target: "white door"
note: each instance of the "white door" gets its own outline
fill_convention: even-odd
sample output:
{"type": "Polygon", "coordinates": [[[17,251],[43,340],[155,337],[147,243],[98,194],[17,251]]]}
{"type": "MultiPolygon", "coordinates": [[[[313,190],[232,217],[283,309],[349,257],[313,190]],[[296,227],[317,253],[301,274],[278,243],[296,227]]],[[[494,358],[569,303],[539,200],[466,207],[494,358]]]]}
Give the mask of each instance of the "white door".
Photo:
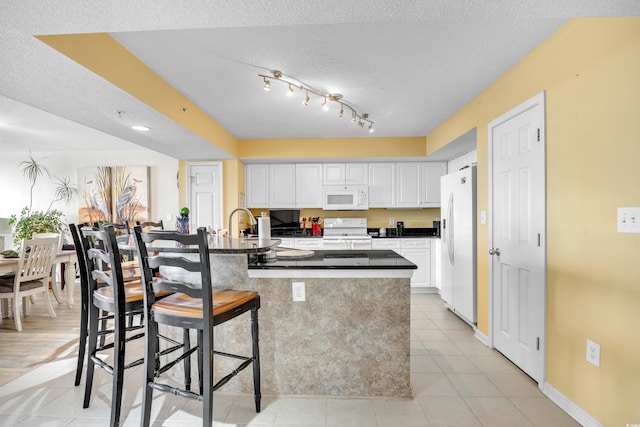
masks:
{"type": "Polygon", "coordinates": [[[204,162],[200,163],[187,163],[188,183],[188,199],[187,203],[190,210],[190,225],[192,234],[199,227],[219,227],[223,226],[222,213],[222,166],[221,162],[204,162]]]}
{"type": "Polygon", "coordinates": [[[492,338],[494,347],[511,360],[535,380],[540,383],[544,378],[546,290],[545,197],[545,148],[544,127],[545,121],[544,92],[517,107],[489,124],[490,188],[491,215],[490,220],[490,274],[492,297],[492,338]]]}

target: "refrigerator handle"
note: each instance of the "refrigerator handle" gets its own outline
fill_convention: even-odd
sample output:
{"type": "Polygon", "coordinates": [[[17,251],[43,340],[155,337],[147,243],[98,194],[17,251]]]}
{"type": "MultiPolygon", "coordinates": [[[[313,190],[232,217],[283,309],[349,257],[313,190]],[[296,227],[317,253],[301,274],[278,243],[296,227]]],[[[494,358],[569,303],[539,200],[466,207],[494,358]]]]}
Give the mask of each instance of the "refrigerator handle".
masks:
{"type": "Polygon", "coordinates": [[[447,242],[449,259],[452,266],[454,262],[454,246],[453,237],[454,233],[453,212],[454,194],[450,192],[448,207],[447,217],[449,224],[447,232],[447,242]]]}

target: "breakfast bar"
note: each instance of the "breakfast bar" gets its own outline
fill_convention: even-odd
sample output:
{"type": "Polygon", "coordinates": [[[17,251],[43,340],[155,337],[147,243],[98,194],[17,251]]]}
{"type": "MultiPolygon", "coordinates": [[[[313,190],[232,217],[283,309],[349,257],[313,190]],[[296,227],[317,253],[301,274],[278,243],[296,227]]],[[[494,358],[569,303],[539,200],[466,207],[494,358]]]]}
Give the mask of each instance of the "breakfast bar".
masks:
{"type": "MultiPolygon", "coordinates": [[[[307,258],[248,260],[247,256],[228,255],[219,267],[228,273],[226,287],[259,291],[261,296],[260,325],[260,346],[262,373],[262,393],[272,395],[315,395],[411,398],[410,373],[410,277],[416,265],[392,251],[383,250],[337,251],[316,251],[307,258]],[[296,289],[296,302],[293,296],[294,282],[296,289]]],[[[247,351],[248,330],[241,320],[228,322],[215,330],[215,347],[221,351],[247,351]]],[[[252,392],[251,374],[244,372],[220,389],[229,392],[252,392]]],[[[216,360],[216,373],[228,371],[224,360],[216,360]]]]}

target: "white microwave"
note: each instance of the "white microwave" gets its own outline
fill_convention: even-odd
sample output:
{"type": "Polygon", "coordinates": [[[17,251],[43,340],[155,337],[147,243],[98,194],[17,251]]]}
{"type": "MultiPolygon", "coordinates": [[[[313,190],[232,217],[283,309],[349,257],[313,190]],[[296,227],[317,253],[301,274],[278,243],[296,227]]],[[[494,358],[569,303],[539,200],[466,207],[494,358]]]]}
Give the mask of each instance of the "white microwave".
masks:
{"type": "Polygon", "coordinates": [[[364,185],[336,185],[332,186],[323,186],[323,210],[368,210],[368,186],[364,185]]]}

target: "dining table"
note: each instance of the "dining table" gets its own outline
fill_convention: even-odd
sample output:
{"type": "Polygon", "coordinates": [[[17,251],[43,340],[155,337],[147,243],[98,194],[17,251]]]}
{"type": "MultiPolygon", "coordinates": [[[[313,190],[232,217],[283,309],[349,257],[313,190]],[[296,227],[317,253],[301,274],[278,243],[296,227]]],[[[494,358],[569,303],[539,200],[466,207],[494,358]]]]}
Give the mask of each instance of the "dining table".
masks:
{"type": "MultiPolygon", "coordinates": [[[[67,300],[67,305],[70,309],[74,303],[74,292],[76,273],[75,264],[77,260],[76,250],[60,250],[54,260],[54,264],[64,264],[64,277],[65,289],[67,300]]],[[[15,273],[17,269],[19,258],[15,257],[7,258],[0,254],[0,274],[8,274],[15,273]]]]}

